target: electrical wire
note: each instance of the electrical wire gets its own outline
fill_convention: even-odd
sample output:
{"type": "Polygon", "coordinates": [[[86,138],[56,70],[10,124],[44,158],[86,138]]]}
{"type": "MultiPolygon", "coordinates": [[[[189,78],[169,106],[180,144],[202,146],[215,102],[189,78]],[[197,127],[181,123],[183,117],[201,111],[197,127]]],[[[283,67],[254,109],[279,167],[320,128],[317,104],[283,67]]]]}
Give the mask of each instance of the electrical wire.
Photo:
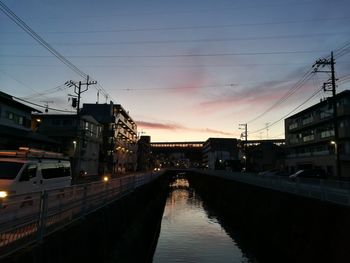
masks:
{"type": "Polygon", "coordinates": [[[87,75],[87,74],[82,71],[63,56],[48,43],[43,39],[33,30],[20,18],[12,11],[2,2],[0,0],[0,8],[2,12],[6,15],[14,22],[20,27],[35,40],[52,54],[67,66],[79,75],[86,79],[87,75]]]}
{"type": "Polygon", "coordinates": [[[316,90],[311,96],[302,103],[296,107],[291,111],[279,119],[275,121],[268,125],[267,125],[263,128],[256,130],[252,132],[249,132],[249,134],[253,134],[262,131],[275,125],[289,116],[297,110],[304,105],[313,98],[317,95],[318,95],[319,92],[323,91],[323,88],[319,88],[321,89],[316,90]]]}
{"type": "Polygon", "coordinates": [[[52,108],[47,106],[45,106],[35,103],[31,102],[27,100],[22,99],[18,97],[13,96],[11,97],[15,99],[29,104],[32,105],[42,108],[55,111],[59,112],[70,113],[74,113],[76,112],[64,110],[52,108]]]}
{"type": "Polygon", "coordinates": [[[270,111],[274,108],[278,106],[284,102],[290,97],[294,94],[311,78],[312,74],[312,70],[310,70],[306,72],[300,80],[293,86],[278,100],[265,110],[254,118],[250,120],[247,122],[248,124],[253,122],[260,118],[270,111]]]}
{"type": "MultiPolygon", "coordinates": [[[[246,123],[251,123],[255,121],[263,116],[274,108],[278,106],[284,102],[291,96],[295,93],[310,79],[313,74],[311,73],[315,72],[311,69],[310,69],[303,75],[301,79],[278,100],[264,111],[246,123]]],[[[347,41],[334,51],[334,56],[338,58],[345,55],[346,54],[350,51],[350,41],[347,41]]],[[[330,59],[330,55],[329,55],[325,57],[327,58],[325,59],[330,59]]],[[[260,129],[263,130],[269,127],[267,127],[260,129]]]]}
{"type": "MultiPolygon", "coordinates": [[[[158,55],[71,55],[66,57],[75,58],[131,58],[166,58],[189,57],[214,57],[237,56],[243,56],[266,55],[271,55],[294,54],[300,54],[317,53],[321,53],[326,52],[323,50],[302,50],[298,51],[280,51],[258,52],[249,52],[227,53],[218,53],[196,54],[180,54],[158,55]]],[[[32,58],[46,58],[50,56],[42,55],[16,55],[12,54],[10,55],[0,55],[0,57],[11,57],[32,58]]]]}
{"type": "MultiPolygon", "coordinates": [[[[116,41],[106,42],[73,42],[75,43],[63,42],[54,43],[52,44],[63,46],[84,46],[107,45],[135,45],[142,44],[140,45],[151,44],[161,44],[184,43],[191,43],[214,42],[216,43],[221,42],[245,41],[260,40],[269,40],[282,39],[305,38],[309,38],[329,36],[348,35],[350,34],[350,32],[329,32],[327,33],[305,34],[286,35],[264,36],[257,37],[257,36],[250,37],[222,38],[212,38],[196,39],[162,40],[150,40],[128,41],[122,41],[114,42],[116,41]]],[[[8,45],[30,45],[33,43],[0,43],[1,46],[8,45]]]]}
{"type": "MultiPolygon", "coordinates": [[[[42,38],[32,29],[20,18],[10,9],[2,2],[0,0],[0,8],[2,12],[6,15],[21,28],[35,40],[52,54],[62,62],[68,67],[76,73],[85,79],[87,78],[88,74],[87,74],[81,70],[71,62],[62,55],[47,42],[42,38]]],[[[103,90],[107,95],[107,93],[101,86],[101,90],[103,90]]]]}
{"type": "Polygon", "coordinates": [[[67,88],[68,88],[68,87],[64,85],[66,84],[62,84],[53,88],[48,89],[40,92],[35,93],[37,94],[27,95],[29,96],[22,97],[22,99],[30,99],[35,96],[44,96],[50,94],[56,93],[57,92],[62,91],[67,88]]]}

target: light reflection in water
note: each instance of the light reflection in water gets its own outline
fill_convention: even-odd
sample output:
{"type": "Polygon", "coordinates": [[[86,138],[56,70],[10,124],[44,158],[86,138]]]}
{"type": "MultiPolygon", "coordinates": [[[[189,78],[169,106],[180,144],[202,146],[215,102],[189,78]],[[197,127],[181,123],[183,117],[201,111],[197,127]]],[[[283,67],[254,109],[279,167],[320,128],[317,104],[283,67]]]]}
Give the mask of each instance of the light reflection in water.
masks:
{"type": "Polygon", "coordinates": [[[171,185],[171,191],[167,200],[165,209],[162,220],[160,234],[153,260],[154,263],[184,262],[188,263],[193,262],[197,263],[202,262],[251,262],[244,255],[234,241],[228,236],[223,228],[218,223],[215,217],[208,218],[208,217],[203,207],[202,202],[193,189],[191,189],[187,180],[183,178],[178,178],[171,185]]]}

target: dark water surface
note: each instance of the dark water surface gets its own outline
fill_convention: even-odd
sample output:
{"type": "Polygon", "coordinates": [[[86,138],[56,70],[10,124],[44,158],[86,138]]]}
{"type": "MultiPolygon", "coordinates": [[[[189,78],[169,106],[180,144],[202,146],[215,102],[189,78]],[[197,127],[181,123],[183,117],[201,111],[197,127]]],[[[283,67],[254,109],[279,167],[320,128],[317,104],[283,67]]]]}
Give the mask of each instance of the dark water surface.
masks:
{"type": "Polygon", "coordinates": [[[155,253],[153,259],[153,263],[187,262],[185,263],[198,262],[258,262],[249,258],[242,251],[236,243],[225,231],[220,225],[214,215],[209,217],[203,206],[203,204],[200,198],[192,188],[190,188],[186,179],[177,179],[172,185],[170,193],[167,201],[162,220],[160,233],[155,253]]]}

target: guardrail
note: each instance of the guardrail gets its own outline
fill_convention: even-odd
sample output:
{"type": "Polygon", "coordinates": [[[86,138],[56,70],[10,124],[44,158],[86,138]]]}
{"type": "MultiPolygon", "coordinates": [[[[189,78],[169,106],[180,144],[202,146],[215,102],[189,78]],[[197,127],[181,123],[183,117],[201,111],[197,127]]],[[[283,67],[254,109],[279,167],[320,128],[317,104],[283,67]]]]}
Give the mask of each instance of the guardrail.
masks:
{"type": "Polygon", "coordinates": [[[45,191],[22,195],[10,196],[0,202],[0,259],[5,257],[31,244],[42,241],[44,237],[101,208],[117,200],[131,192],[137,188],[148,183],[158,177],[162,173],[149,173],[147,174],[137,174],[113,179],[106,182],[95,182],[73,186],[65,188],[45,191]]]}
{"type": "Polygon", "coordinates": [[[285,192],[320,200],[341,205],[350,206],[350,182],[344,181],[340,181],[329,179],[323,179],[301,178],[291,179],[287,177],[279,176],[262,176],[251,173],[245,173],[222,171],[199,170],[193,169],[193,172],[215,176],[230,180],[249,184],[274,190],[282,192],[285,192]]]}

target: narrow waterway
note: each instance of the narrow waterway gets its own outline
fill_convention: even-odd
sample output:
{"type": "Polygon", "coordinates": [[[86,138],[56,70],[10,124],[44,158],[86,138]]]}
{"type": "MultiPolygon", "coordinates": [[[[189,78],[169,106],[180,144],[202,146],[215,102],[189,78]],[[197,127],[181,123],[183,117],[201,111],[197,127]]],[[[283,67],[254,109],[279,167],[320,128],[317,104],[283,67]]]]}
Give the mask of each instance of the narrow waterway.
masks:
{"type": "Polygon", "coordinates": [[[191,187],[186,179],[177,179],[172,184],[162,219],[161,228],[156,250],[153,259],[153,263],[160,263],[183,262],[189,263],[214,262],[256,262],[243,253],[237,244],[225,231],[220,225],[215,217],[210,212],[210,218],[203,207],[201,199],[191,187]]]}

